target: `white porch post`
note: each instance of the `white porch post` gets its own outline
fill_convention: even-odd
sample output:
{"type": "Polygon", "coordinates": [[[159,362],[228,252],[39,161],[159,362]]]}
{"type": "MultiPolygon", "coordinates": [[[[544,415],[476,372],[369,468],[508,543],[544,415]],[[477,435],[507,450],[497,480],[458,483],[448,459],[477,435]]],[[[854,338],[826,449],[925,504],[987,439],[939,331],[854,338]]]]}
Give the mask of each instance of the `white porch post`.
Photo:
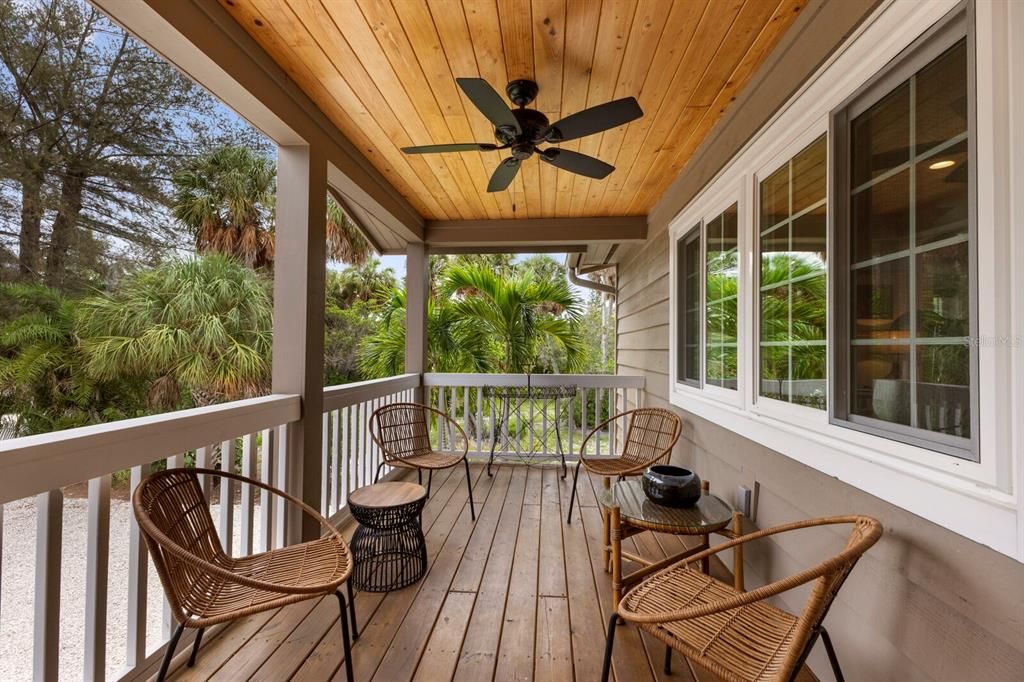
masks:
{"type": "MultiPolygon", "coordinates": [[[[301,419],[287,427],[282,449],[288,459],[280,469],[285,479],[276,483],[317,510],[320,505],[320,467],[325,287],[325,226],[327,179],[326,159],[317,149],[306,146],[279,146],[278,151],[278,184],[276,209],[272,388],[274,392],[299,394],[302,399],[301,419]]],[[[287,544],[319,537],[320,530],[316,521],[288,506],[284,523],[284,540],[287,544]]]]}
{"type": "MultiPolygon", "coordinates": [[[[427,301],[429,294],[429,269],[428,256],[425,244],[409,242],[407,246],[406,281],[406,333],[405,372],[422,374],[426,371],[427,353],[427,301]]],[[[421,385],[415,392],[415,402],[424,402],[424,391],[421,385]]]]}

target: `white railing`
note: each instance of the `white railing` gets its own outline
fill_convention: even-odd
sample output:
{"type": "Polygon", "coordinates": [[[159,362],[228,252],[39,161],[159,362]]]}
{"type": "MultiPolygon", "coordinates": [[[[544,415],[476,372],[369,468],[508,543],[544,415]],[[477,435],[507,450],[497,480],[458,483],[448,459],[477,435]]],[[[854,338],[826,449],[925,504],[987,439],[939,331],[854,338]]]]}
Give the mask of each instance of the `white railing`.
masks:
{"type": "MultiPolygon", "coordinates": [[[[301,418],[300,397],[291,394],[265,397],[0,442],[0,504],[0,547],[9,560],[0,564],[2,590],[0,679],[103,679],[134,675],[154,663],[172,631],[171,616],[127,499],[131,490],[155,468],[193,465],[233,471],[288,490],[296,453],[286,452],[287,428],[301,418]],[[6,522],[8,547],[2,547],[6,522]]],[[[454,418],[467,431],[473,456],[489,456],[496,422],[508,436],[508,414],[497,422],[485,387],[571,387],[571,397],[520,401],[516,408],[516,429],[528,420],[544,434],[559,426],[562,448],[568,458],[576,454],[585,435],[607,416],[641,403],[644,377],[597,375],[530,375],[437,374],[407,375],[324,388],[322,421],[320,509],[328,518],[341,519],[351,490],[371,483],[383,459],[367,428],[372,411],[391,402],[422,399],[454,418]]],[[[256,490],[230,482],[202,480],[225,549],[236,556],[283,545],[286,527],[282,502],[256,490]]],[[[560,443],[531,430],[514,447],[554,455],[560,443]]],[[[588,453],[606,454],[619,436],[611,426],[589,442],[588,453]]]]}
{"type": "MultiPolygon", "coordinates": [[[[230,470],[271,483],[285,481],[284,429],[300,417],[300,397],[293,395],[273,395],[265,397],[0,442],[0,502],[8,503],[8,534],[16,560],[0,567],[0,582],[8,592],[4,594],[2,679],[54,680],[79,678],[100,681],[149,663],[171,634],[171,617],[126,496],[153,468],[195,465],[230,470]],[[123,643],[123,649],[107,651],[107,639],[123,643]],[[12,594],[17,589],[34,593],[34,609],[27,594],[12,594]],[[35,536],[32,540],[30,515],[35,508],[35,536]],[[76,644],[66,640],[69,632],[81,638],[76,644]],[[34,544],[35,563],[33,576],[30,544],[34,544]],[[31,650],[30,676],[27,657],[31,650]]],[[[247,554],[283,544],[283,526],[264,494],[249,490],[203,480],[223,543],[230,553],[247,554]]]]}
{"type": "MultiPolygon", "coordinates": [[[[371,414],[380,406],[395,402],[412,402],[421,382],[418,374],[405,374],[387,378],[324,388],[323,432],[322,436],[320,510],[329,519],[345,509],[348,497],[352,490],[371,483],[382,460],[379,448],[370,435],[368,426],[371,414]]],[[[380,475],[385,475],[391,468],[385,466],[380,475]]]]}
{"type": "MultiPolygon", "coordinates": [[[[532,456],[556,456],[560,448],[567,458],[576,458],[586,436],[597,426],[616,413],[641,404],[645,380],[642,376],[551,374],[485,374],[429,373],[423,376],[424,394],[430,405],[444,412],[461,426],[467,434],[470,453],[477,458],[489,457],[493,446],[495,456],[521,455],[526,453],[532,456]],[[502,389],[518,389],[516,399],[494,398],[502,389]]],[[[587,442],[587,453],[596,455],[609,454],[621,436],[619,423],[612,422],[587,442]]]]}

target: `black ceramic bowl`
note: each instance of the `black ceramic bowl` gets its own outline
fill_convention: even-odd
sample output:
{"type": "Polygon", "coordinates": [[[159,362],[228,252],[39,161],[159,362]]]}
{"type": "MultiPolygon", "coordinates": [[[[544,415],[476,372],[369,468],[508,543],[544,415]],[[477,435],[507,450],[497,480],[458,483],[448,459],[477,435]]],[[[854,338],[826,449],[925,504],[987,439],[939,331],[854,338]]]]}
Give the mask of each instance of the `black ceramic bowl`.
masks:
{"type": "Polygon", "coordinates": [[[701,496],[701,482],[699,477],[693,472],[687,469],[670,465],[655,465],[648,468],[642,478],[642,487],[645,494],[652,502],[665,506],[678,508],[694,506],[701,496]]]}

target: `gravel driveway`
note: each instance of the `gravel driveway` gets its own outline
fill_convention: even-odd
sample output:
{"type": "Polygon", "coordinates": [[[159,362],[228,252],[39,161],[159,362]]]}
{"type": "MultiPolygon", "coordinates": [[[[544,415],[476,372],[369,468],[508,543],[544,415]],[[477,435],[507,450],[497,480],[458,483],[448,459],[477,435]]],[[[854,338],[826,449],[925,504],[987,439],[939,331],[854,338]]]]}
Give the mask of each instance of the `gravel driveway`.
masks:
{"type": "MultiPolygon", "coordinates": [[[[0,575],[0,681],[13,682],[32,680],[36,517],[36,503],[34,497],[4,505],[2,571],[0,575]]],[[[87,521],[87,499],[66,497],[64,503],[63,526],[63,556],[61,576],[60,680],[83,680],[87,521]]],[[[116,679],[126,668],[127,590],[130,502],[111,498],[107,626],[107,679],[116,679]]],[[[165,641],[163,630],[163,591],[150,561],[148,575],[147,650],[151,651],[165,641]]],[[[239,510],[236,504],[235,542],[237,547],[239,510]]],[[[258,522],[259,505],[254,510],[254,528],[258,522]]],[[[210,508],[216,521],[218,504],[210,508]]]]}

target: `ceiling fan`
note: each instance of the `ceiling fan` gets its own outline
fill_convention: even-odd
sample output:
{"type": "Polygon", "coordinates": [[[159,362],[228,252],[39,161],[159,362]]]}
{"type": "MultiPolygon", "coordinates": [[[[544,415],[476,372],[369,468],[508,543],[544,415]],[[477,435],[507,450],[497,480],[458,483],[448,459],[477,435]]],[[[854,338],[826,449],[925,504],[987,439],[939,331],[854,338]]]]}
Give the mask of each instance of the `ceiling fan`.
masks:
{"type": "Polygon", "coordinates": [[[551,124],[546,116],[539,111],[525,108],[537,97],[539,86],[531,80],[512,80],[506,87],[507,98],[519,108],[511,109],[488,82],[479,78],[457,78],[457,83],[467,96],[495,127],[495,137],[498,143],[462,143],[406,147],[401,150],[408,154],[511,150],[511,157],[502,160],[490,178],[487,192],[504,191],[515,178],[523,161],[536,153],[540,159],[558,168],[596,179],[602,179],[614,170],[614,166],[587,155],[555,147],[539,149],[538,145],[564,142],[601,132],[640,118],[644,113],[634,97],[622,98],[582,110],[551,124]]]}

